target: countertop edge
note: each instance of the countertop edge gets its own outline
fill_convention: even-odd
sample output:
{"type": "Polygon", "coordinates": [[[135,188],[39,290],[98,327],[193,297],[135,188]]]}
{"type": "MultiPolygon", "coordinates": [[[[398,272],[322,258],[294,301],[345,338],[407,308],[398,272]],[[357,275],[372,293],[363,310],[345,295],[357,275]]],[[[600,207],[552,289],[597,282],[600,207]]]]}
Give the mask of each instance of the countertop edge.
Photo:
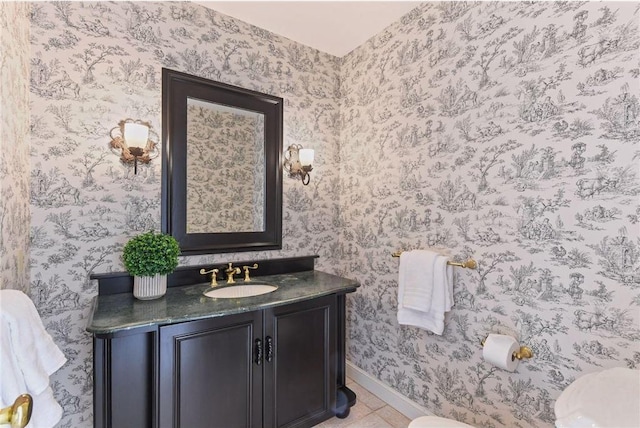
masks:
{"type": "MultiPolygon", "coordinates": [[[[349,282],[335,289],[324,290],[320,291],[311,291],[308,295],[304,295],[286,299],[260,303],[216,312],[216,311],[204,314],[190,315],[186,315],[178,317],[166,317],[155,319],[151,318],[147,320],[110,326],[92,326],[100,296],[94,296],[85,330],[89,333],[96,337],[108,337],[124,335],[135,330],[146,329],[166,325],[213,318],[241,313],[267,309],[330,295],[334,294],[339,295],[344,295],[350,293],[355,292],[360,285],[359,282],[345,278],[340,278],[349,282]]],[[[325,275],[334,275],[321,272],[325,275]]]]}

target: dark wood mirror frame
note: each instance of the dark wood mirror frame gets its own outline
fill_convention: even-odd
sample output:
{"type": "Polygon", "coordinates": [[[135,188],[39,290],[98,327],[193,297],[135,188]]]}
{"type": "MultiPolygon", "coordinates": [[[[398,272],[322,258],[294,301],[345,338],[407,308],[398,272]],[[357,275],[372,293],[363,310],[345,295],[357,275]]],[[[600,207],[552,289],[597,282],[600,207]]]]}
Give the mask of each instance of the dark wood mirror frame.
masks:
{"type": "Polygon", "coordinates": [[[252,251],[278,249],[282,249],[282,177],[283,125],[283,99],[270,95],[163,68],[162,75],[163,160],[162,165],[162,231],[176,237],[183,255],[252,251]],[[265,117],[265,191],[264,230],[255,232],[205,233],[187,233],[186,220],[187,136],[187,98],[195,98],[231,107],[263,113],[265,117]]]}

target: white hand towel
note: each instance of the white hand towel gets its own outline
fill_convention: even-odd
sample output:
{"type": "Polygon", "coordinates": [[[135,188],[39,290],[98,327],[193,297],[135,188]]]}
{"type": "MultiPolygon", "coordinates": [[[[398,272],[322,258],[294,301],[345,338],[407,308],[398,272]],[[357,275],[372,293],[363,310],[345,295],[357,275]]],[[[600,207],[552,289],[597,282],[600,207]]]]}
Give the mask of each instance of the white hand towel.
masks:
{"type": "Polygon", "coordinates": [[[407,307],[404,303],[404,296],[400,296],[402,291],[399,285],[398,321],[400,324],[416,326],[431,331],[436,334],[441,335],[444,330],[444,318],[445,312],[449,311],[453,305],[453,272],[451,266],[446,265],[448,258],[443,256],[437,256],[433,268],[433,288],[430,307],[420,310],[407,307]]]}
{"type": "Polygon", "coordinates": [[[46,331],[32,301],[23,292],[16,290],[0,290],[0,367],[2,367],[2,377],[0,383],[0,400],[3,407],[9,406],[21,393],[30,393],[34,401],[32,421],[28,426],[39,428],[53,427],[58,423],[62,415],[62,409],[53,397],[49,382],[49,376],[57,370],[66,362],[66,358],[46,331]]]}
{"type": "Polygon", "coordinates": [[[59,403],[55,400],[52,389],[49,385],[40,395],[32,396],[33,400],[33,407],[32,416],[30,422],[26,428],[53,428],[61,419],[63,414],[63,410],[59,403]]]}
{"type": "Polygon", "coordinates": [[[427,311],[431,306],[436,272],[434,269],[435,263],[439,256],[438,253],[426,250],[414,250],[401,253],[400,257],[398,286],[399,288],[399,300],[404,308],[408,308],[420,311],[427,311]]]}
{"type": "Polygon", "coordinates": [[[49,384],[49,376],[61,367],[66,361],[65,356],[56,345],[51,337],[45,329],[41,319],[32,301],[22,292],[18,290],[3,290],[0,294],[0,316],[8,323],[11,334],[12,345],[19,365],[22,369],[25,381],[30,393],[37,395],[44,391],[49,384]]]}
{"type": "MultiPolygon", "coordinates": [[[[2,374],[0,385],[0,407],[4,408],[11,406],[19,395],[29,392],[10,339],[11,332],[8,325],[3,316],[0,320],[0,366],[2,374]]],[[[62,407],[55,401],[51,387],[47,386],[41,393],[37,394],[30,393],[33,399],[32,412],[31,418],[27,428],[52,428],[61,420],[63,412],[62,407]]]]}
{"type": "Polygon", "coordinates": [[[4,408],[12,405],[14,401],[20,394],[27,393],[27,389],[15,354],[13,348],[10,336],[11,334],[8,323],[4,319],[0,319],[0,367],[1,371],[0,386],[0,407],[4,408]]]}

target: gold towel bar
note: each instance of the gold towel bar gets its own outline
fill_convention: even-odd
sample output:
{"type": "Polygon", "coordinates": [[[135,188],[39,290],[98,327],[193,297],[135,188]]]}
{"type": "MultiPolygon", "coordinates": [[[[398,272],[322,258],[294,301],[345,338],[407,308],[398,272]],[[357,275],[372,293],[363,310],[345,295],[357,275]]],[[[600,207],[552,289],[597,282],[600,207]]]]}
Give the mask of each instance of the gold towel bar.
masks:
{"type": "MultiPolygon", "coordinates": [[[[464,267],[462,268],[476,269],[477,267],[477,262],[473,259],[469,259],[463,262],[458,262],[448,261],[447,264],[451,266],[464,267]]],[[[400,251],[392,253],[392,257],[400,257],[402,251],[400,251]]]]}

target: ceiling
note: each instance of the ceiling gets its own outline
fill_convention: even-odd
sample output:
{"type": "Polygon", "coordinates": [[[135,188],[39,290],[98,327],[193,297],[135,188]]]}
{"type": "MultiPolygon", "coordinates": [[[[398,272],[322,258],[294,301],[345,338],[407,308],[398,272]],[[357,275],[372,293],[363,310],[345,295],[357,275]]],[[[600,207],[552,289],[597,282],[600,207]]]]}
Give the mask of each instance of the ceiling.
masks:
{"type": "Polygon", "coordinates": [[[397,20],[420,3],[419,1],[194,1],[196,3],[270,31],[335,56],[342,57],[397,20]]]}

